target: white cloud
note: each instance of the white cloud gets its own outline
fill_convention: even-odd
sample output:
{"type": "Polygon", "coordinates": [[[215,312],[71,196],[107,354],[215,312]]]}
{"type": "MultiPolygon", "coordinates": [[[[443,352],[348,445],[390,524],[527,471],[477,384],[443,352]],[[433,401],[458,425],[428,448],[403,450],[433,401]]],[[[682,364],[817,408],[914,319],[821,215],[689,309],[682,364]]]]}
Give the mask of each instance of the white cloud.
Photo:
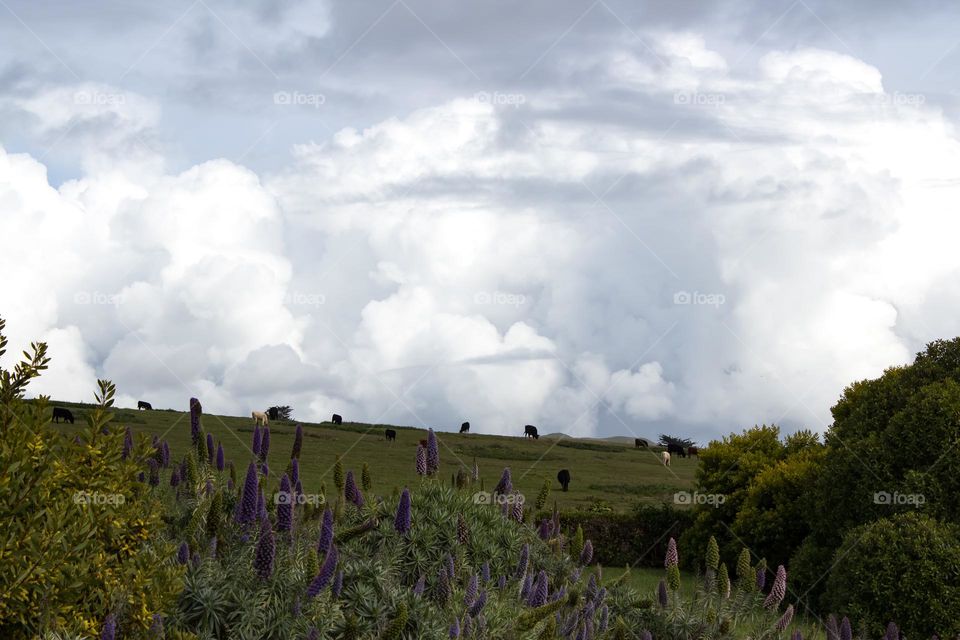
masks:
{"type": "Polygon", "coordinates": [[[303,418],[327,418],[333,411],[355,419],[453,427],[468,419],[477,432],[518,433],[529,422],[549,432],[649,435],[664,426],[702,437],[760,421],[825,427],[828,408],[846,384],[908,359],[924,340],[957,332],[950,310],[960,295],[954,282],[960,263],[953,246],[960,152],[950,120],[934,108],[895,100],[883,88],[879,70],[850,56],[814,49],[769,53],[750,72],[736,71],[701,35],[661,33],[653,43],[662,61],[621,42],[559,67],[593,83],[577,92],[532,89],[522,110],[460,97],[296,148],[292,164],[263,177],[234,162],[217,158],[178,172],[166,171],[167,159],[135,142],[151,135],[160,113],[148,100],[106,106],[93,118],[59,100],[76,87],[43,90],[18,102],[53,132],[78,121],[109,122],[120,131],[77,179],[52,188],[39,161],[0,150],[0,201],[9,240],[0,260],[0,298],[14,338],[49,336],[56,367],[46,388],[59,397],[86,398],[95,373],[115,378],[125,399],[149,399],[157,406],[184,406],[188,395],[200,395],[208,411],[241,412],[287,403],[303,418]],[[616,113],[607,119],[602,110],[624,97],[668,111],[665,125],[616,113]],[[723,100],[674,104],[675,91],[713,93],[723,100]],[[697,292],[688,304],[674,304],[679,291],[697,292]]]}

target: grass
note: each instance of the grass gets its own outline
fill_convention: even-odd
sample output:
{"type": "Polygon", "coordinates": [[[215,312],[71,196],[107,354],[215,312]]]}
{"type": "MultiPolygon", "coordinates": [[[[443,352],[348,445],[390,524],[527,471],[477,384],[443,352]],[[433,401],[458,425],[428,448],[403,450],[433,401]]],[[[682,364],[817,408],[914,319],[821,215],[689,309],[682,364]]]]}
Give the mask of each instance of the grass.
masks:
{"type": "MultiPolygon", "coordinates": [[[[438,432],[442,477],[449,478],[461,468],[471,469],[475,458],[486,490],[493,489],[505,466],[510,466],[514,485],[532,505],[545,479],[551,484],[550,505],[555,500],[560,509],[586,508],[600,499],[617,511],[629,511],[638,502],[655,503],[672,499],[673,492],[692,489],[696,460],[675,459],[669,470],[662,465],[655,450],[636,450],[629,446],[566,438],[531,438],[438,432]],[[568,492],[563,493],[556,479],[557,471],[568,468],[573,478],[568,492]]],[[[305,432],[301,460],[301,476],[305,493],[316,492],[324,482],[329,490],[333,485],[333,468],[337,455],[342,456],[345,470],[353,469],[357,475],[365,461],[370,467],[375,491],[384,495],[417,482],[414,464],[417,441],[426,438],[426,429],[357,423],[301,423],[305,432]],[[385,442],[384,428],[397,429],[396,442],[385,442]]],[[[174,459],[178,459],[190,448],[190,413],[170,410],[138,411],[134,409],[116,409],[115,421],[149,437],[155,434],[168,440],[174,459]]],[[[253,422],[250,417],[203,415],[202,428],[223,444],[227,459],[235,462],[237,475],[241,480],[250,459],[253,422]]],[[[297,422],[274,421],[271,425],[271,445],[268,461],[272,476],[277,479],[288,463],[297,422]]],[[[76,418],[76,426],[60,424],[65,431],[79,429],[91,405],[60,402],[50,404],[71,409],[76,418]]]]}

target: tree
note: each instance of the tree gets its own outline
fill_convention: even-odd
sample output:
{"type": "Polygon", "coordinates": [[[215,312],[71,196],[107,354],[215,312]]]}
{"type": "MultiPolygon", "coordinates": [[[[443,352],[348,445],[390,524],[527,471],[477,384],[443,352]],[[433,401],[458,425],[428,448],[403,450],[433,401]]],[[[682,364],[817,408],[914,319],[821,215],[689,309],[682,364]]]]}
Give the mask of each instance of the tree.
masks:
{"type": "MultiPolygon", "coordinates": [[[[76,437],[51,428],[47,397],[26,403],[22,397],[30,381],[47,367],[46,345],[38,342],[12,372],[0,368],[0,519],[4,526],[0,562],[0,638],[34,638],[49,634],[97,636],[107,612],[125,621],[128,627],[147,631],[153,615],[168,610],[180,589],[182,569],[168,562],[175,547],[152,535],[161,528],[163,504],[137,476],[149,454],[146,441],[138,441],[125,456],[124,431],[111,425],[114,385],[100,380],[96,409],[87,415],[87,425],[76,437]]],[[[0,356],[5,352],[4,322],[0,318],[0,356]]]]}
{"type": "Polygon", "coordinates": [[[292,417],[292,409],[288,406],[271,406],[267,412],[269,419],[274,420],[290,420],[292,417]]]}
{"type": "Polygon", "coordinates": [[[664,434],[660,434],[659,439],[659,444],[665,447],[669,445],[676,445],[686,449],[694,445],[694,441],[690,439],[664,434]]]}

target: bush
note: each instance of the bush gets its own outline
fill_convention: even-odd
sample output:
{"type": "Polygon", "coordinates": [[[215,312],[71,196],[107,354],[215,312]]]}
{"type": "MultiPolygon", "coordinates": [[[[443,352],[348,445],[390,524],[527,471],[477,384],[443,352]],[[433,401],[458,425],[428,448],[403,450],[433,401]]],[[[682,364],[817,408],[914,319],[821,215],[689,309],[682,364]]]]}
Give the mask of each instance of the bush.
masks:
{"type": "Polygon", "coordinates": [[[907,637],[930,637],[934,632],[943,637],[953,637],[960,632],[960,538],[960,528],[940,523],[930,517],[916,513],[906,513],[883,519],[852,529],[846,535],[834,558],[835,565],[827,580],[826,603],[831,609],[844,612],[854,620],[862,621],[872,634],[879,635],[891,620],[895,620],[907,637]]]}
{"type": "MultiPolygon", "coordinates": [[[[181,587],[181,570],[171,562],[173,548],[153,535],[159,530],[162,506],[136,477],[148,452],[143,443],[135,444],[124,457],[124,432],[110,425],[114,386],[101,380],[97,407],[87,415],[88,426],[74,439],[51,428],[46,397],[29,403],[21,400],[29,381],[47,368],[46,346],[32,345],[33,354],[11,372],[0,369],[0,520],[3,524],[3,544],[0,559],[0,638],[31,638],[49,634],[98,636],[104,618],[111,613],[123,619],[134,636],[150,627],[153,614],[168,610],[181,587]]],[[[5,351],[4,324],[0,318],[0,356],[5,351]]]]}
{"type": "MultiPolygon", "coordinates": [[[[559,514],[561,525],[565,531],[573,531],[581,526],[585,537],[593,541],[595,557],[598,563],[604,566],[638,566],[661,567],[669,537],[678,539],[691,524],[693,515],[692,511],[677,509],[668,504],[654,505],[640,503],[632,513],[596,513],[588,511],[566,511],[559,514]]],[[[537,518],[546,518],[549,514],[542,513],[537,518]]]]}

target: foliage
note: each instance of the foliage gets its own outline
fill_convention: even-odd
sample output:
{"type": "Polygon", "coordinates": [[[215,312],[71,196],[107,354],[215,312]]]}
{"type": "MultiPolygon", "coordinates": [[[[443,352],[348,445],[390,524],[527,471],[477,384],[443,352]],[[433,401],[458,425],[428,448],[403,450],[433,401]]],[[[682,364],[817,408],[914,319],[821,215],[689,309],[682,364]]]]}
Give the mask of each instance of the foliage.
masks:
{"type": "Polygon", "coordinates": [[[288,421],[292,419],[292,410],[290,406],[282,405],[284,406],[273,406],[269,408],[267,412],[271,420],[283,420],[288,421]]]}
{"type": "MultiPolygon", "coordinates": [[[[114,385],[100,380],[96,408],[87,414],[87,425],[74,440],[51,426],[46,397],[28,404],[21,400],[29,382],[47,367],[46,344],[32,344],[30,354],[12,372],[0,369],[0,519],[3,523],[0,563],[0,637],[17,639],[49,634],[74,635],[98,635],[103,620],[111,613],[124,622],[134,638],[148,629],[154,614],[168,609],[180,587],[181,569],[172,563],[173,547],[153,535],[160,529],[161,505],[136,477],[149,453],[145,442],[132,442],[128,456],[124,457],[124,430],[111,425],[114,385]]],[[[0,356],[5,352],[4,323],[0,319],[0,356]]]]}
{"type": "Polygon", "coordinates": [[[957,526],[941,524],[926,515],[906,512],[849,530],[834,557],[835,566],[827,581],[826,599],[828,606],[866,624],[871,634],[879,635],[893,618],[907,637],[929,637],[936,632],[942,637],[954,637],[960,633],[960,568],[960,530],[957,526]]]}
{"type": "Polygon", "coordinates": [[[670,445],[674,445],[682,447],[683,449],[687,449],[695,444],[692,439],[679,437],[666,434],[660,434],[658,442],[661,446],[666,447],[670,445]]]}
{"type": "MultiPolygon", "coordinates": [[[[651,505],[639,503],[631,513],[600,513],[588,511],[561,511],[558,516],[564,530],[575,531],[579,526],[583,529],[584,537],[593,541],[596,561],[603,566],[641,566],[660,567],[669,537],[679,538],[692,522],[692,511],[675,508],[669,504],[651,505]]],[[[536,522],[550,514],[539,513],[536,522]]]]}

